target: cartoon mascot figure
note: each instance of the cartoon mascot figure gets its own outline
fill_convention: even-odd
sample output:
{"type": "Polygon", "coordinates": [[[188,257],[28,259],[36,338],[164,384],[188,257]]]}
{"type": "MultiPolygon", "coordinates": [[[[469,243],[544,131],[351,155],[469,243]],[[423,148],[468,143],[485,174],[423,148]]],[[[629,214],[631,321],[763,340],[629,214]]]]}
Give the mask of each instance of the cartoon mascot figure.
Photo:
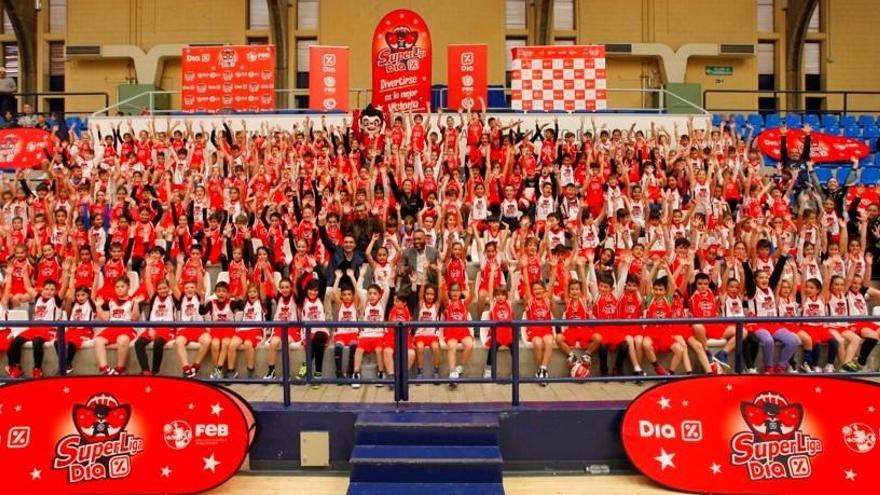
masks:
{"type": "Polygon", "coordinates": [[[385,127],[386,117],[381,108],[370,104],[363,110],[355,110],[353,113],[353,135],[356,140],[360,142],[362,149],[365,151],[368,162],[374,155],[381,154],[385,146],[385,127]]]}

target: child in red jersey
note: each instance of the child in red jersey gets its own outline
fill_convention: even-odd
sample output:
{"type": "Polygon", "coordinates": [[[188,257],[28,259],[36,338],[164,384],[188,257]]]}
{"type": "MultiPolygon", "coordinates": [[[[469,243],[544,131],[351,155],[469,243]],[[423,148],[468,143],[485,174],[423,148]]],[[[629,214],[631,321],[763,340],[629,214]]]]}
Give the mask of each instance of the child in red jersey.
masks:
{"type": "MultiPolygon", "coordinates": [[[[400,351],[396,347],[396,337],[397,327],[389,327],[385,329],[383,356],[385,369],[388,377],[393,383],[395,374],[394,357],[394,353],[400,351]]],[[[412,320],[407,304],[407,297],[403,294],[395,294],[390,312],[388,318],[388,322],[408,322],[412,320]]],[[[403,331],[406,333],[407,349],[407,369],[411,368],[415,360],[415,347],[412,335],[409,328],[404,327],[403,331]]],[[[393,384],[389,386],[393,389],[393,384]]]]}
{"type": "MultiPolygon", "coordinates": [[[[603,375],[608,373],[607,361],[607,349],[602,343],[602,336],[597,327],[577,326],[566,326],[562,332],[556,335],[556,343],[561,351],[573,360],[575,347],[584,349],[584,358],[588,366],[591,361],[591,354],[598,351],[603,375]]],[[[585,320],[590,318],[589,311],[592,305],[590,294],[584,292],[584,284],[580,281],[585,279],[582,264],[579,268],[581,280],[569,280],[563,318],[571,320],[585,320]]],[[[550,262],[552,272],[551,281],[555,281],[555,275],[558,264],[554,258],[550,262]]]]}
{"type": "MultiPolygon", "coordinates": [[[[225,365],[230,359],[229,346],[235,334],[235,328],[229,327],[210,327],[212,361],[215,367],[211,375],[212,379],[223,378],[225,365]]],[[[229,285],[225,282],[221,281],[216,283],[213,292],[215,299],[207,302],[211,320],[215,322],[231,322],[235,320],[235,310],[240,307],[236,300],[230,298],[229,285]]]]}
{"type": "MultiPolygon", "coordinates": [[[[491,368],[493,364],[493,347],[496,352],[502,348],[508,349],[514,344],[514,340],[512,327],[508,326],[496,326],[494,329],[494,339],[491,329],[484,344],[488,349],[486,366],[484,370],[483,378],[491,378],[492,374],[491,368]]],[[[500,287],[496,288],[492,287],[494,297],[492,306],[489,311],[489,320],[497,322],[507,322],[513,320],[513,312],[511,304],[508,298],[508,290],[504,287],[500,287]]]]}
{"type": "MultiPolygon", "coordinates": [[[[20,365],[23,345],[28,342],[32,342],[34,365],[32,373],[33,378],[42,378],[42,368],[44,352],[44,344],[54,340],[56,331],[54,327],[41,327],[17,328],[12,330],[13,338],[8,351],[8,364],[6,368],[7,374],[12,378],[21,377],[23,373],[20,365]]],[[[53,280],[47,280],[33,304],[32,320],[49,322],[61,319],[61,303],[57,295],[57,283],[53,280]]]]}
{"type": "Polygon", "coordinates": [[[246,296],[243,303],[238,304],[236,309],[241,311],[240,321],[246,326],[235,328],[235,333],[229,344],[227,360],[227,372],[223,378],[233,379],[238,377],[236,366],[237,351],[240,346],[244,348],[247,374],[248,378],[254,378],[256,348],[263,341],[265,336],[262,324],[265,320],[266,315],[262,297],[261,288],[251,284],[246,291],[246,296]]]}
{"type": "MultiPolygon", "coordinates": [[[[287,279],[282,279],[279,283],[274,305],[273,321],[282,323],[297,321],[297,306],[291,281],[287,279]]],[[[267,364],[268,369],[264,379],[271,380],[276,378],[276,364],[279,352],[281,348],[282,340],[281,328],[276,327],[273,331],[272,335],[268,341],[267,364]]],[[[299,329],[290,327],[288,333],[288,342],[292,348],[293,345],[302,341],[302,335],[299,329]]]]}
{"type": "MultiPolygon", "coordinates": [[[[377,379],[385,379],[385,365],[383,356],[385,344],[385,329],[381,327],[366,327],[361,330],[357,340],[357,348],[355,354],[352,378],[355,382],[351,387],[359,388],[360,384],[356,383],[360,378],[360,370],[364,354],[371,353],[375,354],[378,372],[377,379]]],[[[379,286],[371,283],[366,292],[366,300],[363,313],[364,321],[374,323],[385,321],[385,299],[379,286]]]]}
{"type": "MultiPolygon", "coordinates": [[[[192,378],[197,376],[201,364],[211,348],[211,333],[209,329],[202,327],[177,328],[174,342],[175,351],[182,368],[183,377],[192,378]],[[188,357],[187,346],[191,342],[198,342],[197,356],[191,365],[188,357]]],[[[172,293],[179,302],[179,322],[200,322],[204,320],[204,314],[210,310],[210,305],[202,305],[195,283],[190,281],[184,284],[182,292],[175,276],[171,281],[172,293]]]]}
{"type": "MultiPolygon", "coordinates": [[[[125,374],[130,342],[134,339],[136,332],[132,327],[109,327],[98,331],[94,339],[96,358],[100,372],[105,375],[118,375],[125,374]],[[107,358],[107,346],[116,344],[116,365],[113,369],[108,367],[107,358]]],[[[130,285],[128,278],[124,276],[116,279],[114,287],[115,297],[107,300],[99,296],[97,303],[97,311],[99,319],[114,322],[129,322],[138,320],[140,315],[139,307],[140,299],[131,299],[129,295],[130,285]]]]}
{"type": "MultiPolygon", "coordinates": [[[[439,371],[441,354],[437,327],[420,327],[415,329],[414,336],[416,364],[417,371],[416,378],[423,378],[424,351],[430,348],[434,367],[432,378],[436,379],[440,378],[439,371]]],[[[440,315],[437,293],[438,289],[434,286],[422,285],[418,310],[418,321],[437,321],[440,315]]]]}
{"type": "MultiPolygon", "coordinates": [[[[652,365],[656,374],[662,376],[668,375],[671,373],[658,363],[657,355],[662,353],[673,352],[673,357],[670,369],[674,371],[682,361],[687,372],[691,372],[687,343],[682,335],[683,331],[678,325],[652,325],[644,331],[643,348],[645,356],[652,365]]],[[[670,272],[667,262],[663,260],[658,264],[654,265],[647,279],[653,280],[651,287],[653,292],[645,297],[645,317],[652,319],[667,319],[676,317],[673,297],[670,293],[672,289],[672,279],[676,276],[670,272]],[[666,270],[666,276],[655,280],[656,273],[661,266],[666,270]]]]}
{"type": "MultiPolygon", "coordinates": [[[[723,324],[693,324],[694,335],[688,338],[688,344],[694,350],[699,362],[707,374],[721,374],[719,363],[714,359],[710,362],[711,355],[708,351],[708,343],[707,339],[730,338],[729,329],[732,325],[723,324]]],[[[719,304],[711,287],[709,275],[701,272],[694,275],[694,283],[695,289],[691,295],[689,305],[691,316],[695,318],[719,318],[719,304]]],[[[732,331],[735,335],[735,326],[732,331]]]]}
{"type": "MultiPolygon", "coordinates": [[[[334,360],[337,379],[350,378],[354,368],[354,359],[357,347],[357,342],[360,331],[357,327],[337,327],[334,331],[333,337],[334,343],[334,360]],[[345,373],[342,365],[343,351],[347,347],[349,351],[348,362],[348,374],[345,373]]],[[[343,274],[341,270],[336,270],[331,294],[333,303],[337,309],[337,316],[336,321],[343,322],[353,322],[358,321],[361,310],[361,302],[353,287],[348,283],[340,288],[340,280],[343,274]]],[[[350,268],[347,273],[349,280],[354,280],[354,272],[350,268]]]]}
{"type": "MultiPolygon", "coordinates": [[[[522,284],[525,288],[523,301],[526,307],[524,317],[528,320],[553,320],[551,305],[551,293],[545,289],[543,282],[531,279],[526,260],[521,263],[521,271],[525,277],[522,284]]],[[[536,378],[548,378],[548,368],[552,355],[552,349],[554,338],[553,327],[549,326],[531,326],[526,328],[526,337],[528,342],[532,343],[535,360],[537,367],[536,378]]],[[[542,386],[546,386],[546,382],[541,382],[542,386]]]]}
{"type": "Polygon", "coordinates": [[[2,301],[3,306],[9,308],[14,308],[34,300],[36,292],[32,286],[32,282],[33,268],[27,258],[26,249],[23,245],[17,245],[14,249],[13,259],[7,262],[6,271],[6,277],[2,301]]]}
{"type": "MultiPolygon", "coordinates": [[[[441,331],[441,337],[447,345],[447,361],[450,379],[460,379],[464,372],[464,367],[458,364],[457,353],[459,344],[462,345],[461,363],[466,363],[470,361],[474,346],[474,339],[471,328],[465,327],[443,327],[441,331]]],[[[439,296],[440,304],[443,308],[443,319],[450,321],[466,321],[471,319],[469,310],[472,300],[473,291],[464,293],[460,284],[454,283],[447,287],[445,283],[445,277],[440,277],[439,296]]],[[[491,274],[489,278],[494,279],[494,268],[490,268],[491,274]]]]}
{"type": "Polygon", "coordinates": [[[154,286],[151,275],[151,268],[148,265],[144,283],[148,286],[147,293],[152,294],[149,304],[149,322],[162,322],[169,326],[148,328],[142,331],[135,341],[134,345],[136,357],[141,368],[141,375],[157,375],[160,371],[164,353],[165,344],[174,340],[175,330],[172,324],[177,319],[176,315],[178,303],[177,299],[173,296],[169,283],[163,279],[154,286]],[[149,363],[146,348],[151,342],[153,346],[152,353],[152,367],[149,363]]]}
{"type": "Polygon", "coordinates": [[[103,279],[103,284],[98,293],[98,298],[105,300],[110,300],[116,296],[116,280],[127,276],[126,264],[123,256],[124,252],[121,244],[117,242],[112,242],[109,247],[109,258],[104,265],[102,269],[103,279]]]}

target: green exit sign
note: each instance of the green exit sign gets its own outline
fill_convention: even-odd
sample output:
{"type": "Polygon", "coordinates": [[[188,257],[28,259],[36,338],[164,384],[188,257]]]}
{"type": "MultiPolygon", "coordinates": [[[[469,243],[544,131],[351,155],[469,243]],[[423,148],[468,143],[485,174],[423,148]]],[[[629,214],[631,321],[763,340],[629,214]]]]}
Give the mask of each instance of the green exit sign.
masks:
{"type": "Polygon", "coordinates": [[[715,76],[729,76],[733,75],[733,67],[729,66],[706,66],[706,75],[715,76]]]}

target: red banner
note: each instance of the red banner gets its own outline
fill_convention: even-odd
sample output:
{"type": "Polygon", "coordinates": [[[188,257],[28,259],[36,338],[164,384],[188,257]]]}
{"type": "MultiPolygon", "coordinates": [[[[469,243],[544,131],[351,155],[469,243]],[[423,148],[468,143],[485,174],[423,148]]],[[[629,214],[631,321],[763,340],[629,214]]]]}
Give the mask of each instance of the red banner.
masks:
{"type": "Polygon", "coordinates": [[[798,376],[726,376],[685,379],[650,388],[631,403],[623,418],[621,434],[627,455],[642,473],[664,486],[685,492],[727,494],[824,494],[830,486],[850,493],[872,493],[880,484],[880,448],[876,447],[877,431],[880,426],[880,385],[860,380],[798,376]]]}
{"type": "Polygon", "coordinates": [[[0,129],[0,168],[27,168],[39,166],[42,162],[48,158],[46,153],[53,154],[55,145],[55,137],[50,133],[41,129],[31,128],[0,129]]]}
{"type": "Polygon", "coordinates": [[[414,111],[429,111],[431,102],[432,64],[431,42],[429,30],[423,19],[417,14],[409,10],[400,9],[389,13],[381,19],[374,32],[372,54],[373,81],[372,104],[376,107],[389,112],[414,111]]]}
{"type": "Polygon", "coordinates": [[[23,382],[0,387],[0,462],[4,467],[4,492],[12,493],[112,494],[155,493],[181,494],[202,492],[218,486],[233,476],[242,464],[255,431],[253,415],[242,400],[227,390],[194,381],[154,377],[73,377],[23,382]]]}
{"type": "Polygon", "coordinates": [[[243,46],[189,47],[182,49],[182,111],[215,112],[221,110],[250,111],[262,111],[273,110],[275,106],[274,79],[275,71],[275,47],[271,45],[249,45],[243,46]]]}
{"type": "Polygon", "coordinates": [[[309,108],[313,110],[325,111],[338,110],[349,111],[349,47],[343,47],[311,45],[309,49],[309,108]]]}
{"type": "Polygon", "coordinates": [[[478,103],[481,98],[485,103],[488,91],[487,85],[488,73],[487,62],[488,52],[487,45],[481,44],[477,45],[449,45],[447,58],[448,74],[447,82],[448,86],[448,93],[447,108],[478,108],[478,103]]]}
{"type": "MultiPolygon", "coordinates": [[[[848,162],[853,157],[861,159],[868,155],[870,148],[862,141],[841,136],[836,136],[812,132],[811,137],[811,150],[810,157],[815,163],[834,162],[848,162]]],[[[757,138],[757,143],[762,152],[775,160],[781,160],[781,136],[778,128],[764,130],[757,138]]],[[[803,148],[805,133],[799,129],[788,129],[787,134],[787,147],[789,151],[803,148]]]]}
{"type": "Polygon", "coordinates": [[[511,103],[513,109],[527,111],[593,111],[607,108],[605,45],[560,46],[537,46],[513,48],[512,57],[511,103]]]}

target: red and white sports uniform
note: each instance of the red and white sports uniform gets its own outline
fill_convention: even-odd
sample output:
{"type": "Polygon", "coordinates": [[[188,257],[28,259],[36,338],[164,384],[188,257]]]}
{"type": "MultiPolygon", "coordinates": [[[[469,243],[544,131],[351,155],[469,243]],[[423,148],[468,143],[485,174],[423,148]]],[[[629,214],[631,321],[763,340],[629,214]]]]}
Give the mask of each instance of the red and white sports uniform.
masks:
{"type": "MultiPolygon", "coordinates": [[[[179,312],[179,321],[186,322],[197,322],[204,321],[201,311],[201,302],[198,294],[191,297],[184,295],[181,298],[179,312]]],[[[201,336],[206,333],[210,334],[210,330],[206,328],[187,327],[189,328],[177,328],[176,337],[183,337],[187,343],[198,341],[201,336]]]]}
{"type": "MultiPolygon", "coordinates": [[[[114,298],[104,304],[104,308],[108,313],[110,321],[131,322],[134,308],[134,302],[129,299],[122,299],[114,298]]],[[[130,339],[134,339],[136,332],[132,327],[115,327],[111,328],[105,328],[96,335],[105,339],[111,344],[115,343],[121,336],[126,336],[130,339]]]]}
{"type": "MultiPolygon", "coordinates": [[[[846,295],[846,299],[849,307],[849,314],[853,316],[866,316],[868,312],[867,304],[863,294],[861,291],[855,291],[849,290],[846,295]]],[[[851,330],[858,335],[865,329],[877,331],[880,327],[880,323],[874,322],[863,321],[861,322],[854,322],[850,324],[850,330],[851,330]]]]}
{"type": "MultiPolygon", "coordinates": [[[[677,335],[677,326],[669,325],[650,325],[645,330],[645,336],[651,338],[653,342],[655,352],[660,353],[669,353],[674,342],[674,336],[677,335]]],[[[667,296],[663,297],[655,297],[651,296],[648,300],[648,304],[645,311],[645,317],[652,319],[666,319],[671,318],[673,313],[671,297],[667,296]]]]}
{"type": "MultiPolygon", "coordinates": [[[[94,332],[92,328],[76,327],[68,327],[65,331],[65,343],[69,344],[73,344],[77,350],[87,341],[92,339],[94,332]]],[[[71,321],[91,321],[95,319],[95,316],[92,304],[88,301],[83,304],[76,302],[71,308],[69,319],[71,321]]]]}
{"type": "MultiPolygon", "coordinates": [[[[164,299],[157,295],[153,299],[149,316],[149,321],[174,323],[175,319],[175,299],[170,295],[166,296],[164,299]]],[[[158,339],[162,339],[167,342],[174,338],[175,332],[174,327],[170,325],[167,327],[160,327],[145,329],[139,337],[151,341],[158,339]]]]}
{"type": "MultiPolygon", "coordinates": [[[[417,344],[421,342],[424,345],[429,347],[433,342],[439,342],[439,339],[436,327],[420,327],[415,330],[414,342],[417,344]]],[[[438,303],[420,305],[418,312],[418,321],[437,321],[439,312],[438,303]]]]}
{"type": "MultiPolygon", "coordinates": [[[[37,321],[53,321],[61,319],[62,312],[56,298],[43,299],[40,295],[34,302],[32,314],[32,320],[37,321]]],[[[17,331],[21,331],[19,335],[28,340],[32,340],[40,338],[46,341],[51,341],[55,339],[56,331],[54,327],[46,327],[40,326],[24,329],[20,328],[12,330],[13,336],[17,335],[17,331]]]]}
{"type": "MultiPolygon", "coordinates": [[[[562,335],[567,345],[574,347],[587,347],[594,332],[590,327],[582,326],[569,326],[564,329],[562,335]]],[[[582,298],[570,299],[566,302],[564,313],[564,319],[573,320],[585,320],[589,318],[587,307],[582,298]]]]}
{"type": "MultiPolygon", "coordinates": [[[[552,320],[552,314],[550,305],[544,298],[534,298],[526,308],[526,319],[531,320],[552,320]]],[[[548,335],[553,335],[553,331],[552,326],[529,326],[526,330],[527,339],[531,341],[536,338],[542,338],[548,335]]]]}
{"type": "MultiPolygon", "coordinates": [[[[388,320],[390,322],[408,322],[412,320],[411,315],[407,306],[398,307],[399,306],[394,305],[389,313],[388,320]]],[[[396,332],[396,327],[389,327],[385,329],[384,344],[385,347],[395,349],[396,347],[396,340],[395,336],[396,332]]],[[[408,349],[414,349],[414,343],[412,335],[408,329],[405,329],[408,349]]]]}
{"type": "MultiPolygon", "coordinates": [[[[304,300],[300,309],[301,320],[304,322],[321,322],[326,321],[326,317],[322,301],[318,298],[313,300],[307,297],[304,300]]],[[[327,342],[329,342],[329,330],[325,327],[312,327],[311,332],[312,336],[317,333],[325,333],[328,337],[327,342]]]]}
{"type": "MultiPolygon", "coordinates": [[[[216,300],[210,301],[211,309],[211,319],[215,322],[230,322],[234,321],[235,317],[234,311],[231,300],[222,301],[216,300]]],[[[228,339],[233,337],[236,333],[235,328],[229,327],[215,327],[210,329],[212,338],[221,339],[228,339]]]]}
{"type": "MultiPolygon", "coordinates": [[[[295,300],[293,296],[285,297],[279,294],[276,299],[273,317],[273,321],[278,322],[289,322],[297,320],[297,309],[295,300]]],[[[288,337],[289,341],[294,342],[301,342],[303,337],[301,330],[289,326],[288,337]]],[[[273,328],[273,337],[282,337],[281,328],[273,328]]]]}
{"type": "MultiPolygon", "coordinates": [[[[363,349],[367,353],[373,352],[378,348],[384,347],[384,343],[385,329],[381,327],[372,327],[370,328],[363,328],[360,332],[357,342],[358,347],[363,349]]],[[[374,304],[368,302],[365,306],[364,311],[364,321],[371,322],[381,322],[385,320],[384,302],[380,301],[374,304]]]]}
{"type": "MultiPolygon", "coordinates": [[[[340,344],[346,346],[357,343],[358,337],[361,331],[356,327],[340,327],[335,329],[334,334],[334,340],[335,344],[340,344]]],[[[349,304],[340,302],[337,314],[337,321],[342,322],[354,322],[358,321],[358,311],[357,304],[353,302],[349,304]]]]}
{"type": "MultiPolygon", "coordinates": [[[[468,311],[463,301],[459,300],[457,301],[449,301],[444,310],[444,319],[450,321],[466,321],[470,319],[468,311]]],[[[441,331],[444,341],[456,340],[458,342],[462,342],[464,338],[472,337],[471,329],[467,327],[443,327],[441,331]]]]}
{"type": "MultiPolygon", "coordinates": [[[[697,290],[691,295],[689,308],[692,316],[695,318],[715,318],[719,316],[719,309],[717,300],[714,293],[710,290],[702,291],[697,290]]],[[[704,324],[707,339],[718,339],[722,338],[727,326],[726,324],[719,324],[704,324]]]]}
{"type": "MultiPolygon", "coordinates": [[[[241,321],[253,323],[258,322],[263,322],[265,316],[261,301],[257,300],[245,302],[242,312],[241,321]]],[[[264,340],[264,333],[262,328],[255,328],[251,326],[244,327],[235,329],[236,336],[240,338],[243,342],[251,342],[255,348],[264,340]]]]}
{"type": "MultiPolygon", "coordinates": [[[[802,316],[807,317],[822,317],[827,316],[828,310],[825,302],[819,295],[812,297],[806,297],[802,304],[802,316]]],[[[801,329],[810,335],[814,343],[824,343],[830,340],[831,336],[827,329],[823,324],[817,323],[802,323],[801,329]]]]}
{"type": "MultiPolygon", "coordinates": [[[[754,296],[749,302],[749,311],[750,315],[758,318],[774,317],[778,317],[778,307],[775,295],[770,288],[763,289],[758,287],[754,296]]],[[[749,331],[755,331],[765,329],[772,334],[781,328],[787,328],[787,324],[769,323],[765,323],[758,321],[745,325],[749,331]]]]}
{"type": "MultiPolygon", "coordinates": [[[[511,321],[513,318],[513,311],[509,301],[504,301],[495,303],[490,311],[489,319],[495,321],[511,321]]],[[[513,331],[511,326],[497,326],[495,329],[495,336],[498,346],[509,347],[513,344],[513,331]]],[[[491,347],[493,343],[492,333],[490,331],[485,342],[486,347],[491,347]]]]}

